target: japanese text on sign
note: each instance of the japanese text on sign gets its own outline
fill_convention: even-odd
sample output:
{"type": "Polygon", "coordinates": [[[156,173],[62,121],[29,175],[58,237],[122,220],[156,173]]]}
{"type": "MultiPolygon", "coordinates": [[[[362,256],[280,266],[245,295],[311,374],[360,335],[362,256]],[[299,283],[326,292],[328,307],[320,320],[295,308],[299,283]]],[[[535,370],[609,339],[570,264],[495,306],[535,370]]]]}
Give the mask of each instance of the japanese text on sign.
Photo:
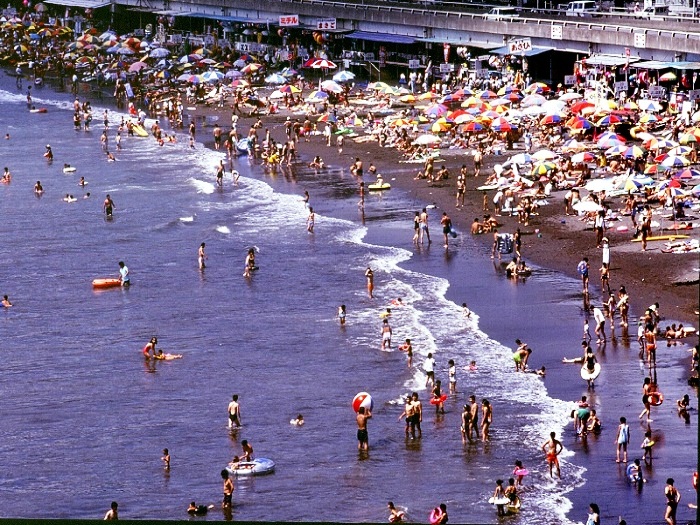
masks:
{"type": "Polygon", "coordinates": [[[281,27],[298,26],[299,24],[299,15],[284,15],[279,17],[279,24],[281,27]]]}
{"type": "Polygon", "coordinates": [[[510,54],[523,53],[532,50],[532,44],[530,38],[524,38],[520,39],[515,39],[510,41],[508,45],[508,49],[510,54]]]}
{"type": "Polygon", "coordinates": [[[336,20],[337,19],[334,18],[330,19],[325,19],[317,21],[316,28],[320,30],[335,30],[336,28],[336,20]]]}

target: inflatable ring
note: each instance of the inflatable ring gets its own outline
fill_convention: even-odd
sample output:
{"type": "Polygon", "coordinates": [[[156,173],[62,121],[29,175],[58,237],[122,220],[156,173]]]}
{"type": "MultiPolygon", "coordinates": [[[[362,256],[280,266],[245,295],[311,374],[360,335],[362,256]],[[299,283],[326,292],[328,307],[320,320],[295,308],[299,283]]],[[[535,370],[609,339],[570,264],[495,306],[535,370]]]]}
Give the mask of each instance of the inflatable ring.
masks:
{"type": "Polygon", "coordinates": [[[438,523],[442,517],[443,514],[441,509],[439,508],[434,508],[431,512],[429,516],[429,522],[434,525],[438,523]]]}
{"type": "Polygon", "coordinates": [[[431,405],[438,405],[445,402],[447,400],[448,396],[447,394],[442,394],[439,398],[435,397],[434,397],[429,401],[431,405]]]}
{"type": "Polygon", "coordinates": [[[648,395],[648,399],[651,406],[659,406],[663,403],[664,399],[664,397],[662,393],[657,391],[656,392],[652,392],[648,395]]]}
{"type": "Polygon", "coordinates": [[[529,474],[529,472],[527,469],[521,468],[522,469],[518,469],[514,470],[513,474],[516,476],[525,476],[529,474]]]}
{"type": "Polygon", "coordinates": [[[642,128],[637,126],[630,128],[630,136],[634,139],[638,138],[637,137],[637,134],[642,131],[642,128]]]}

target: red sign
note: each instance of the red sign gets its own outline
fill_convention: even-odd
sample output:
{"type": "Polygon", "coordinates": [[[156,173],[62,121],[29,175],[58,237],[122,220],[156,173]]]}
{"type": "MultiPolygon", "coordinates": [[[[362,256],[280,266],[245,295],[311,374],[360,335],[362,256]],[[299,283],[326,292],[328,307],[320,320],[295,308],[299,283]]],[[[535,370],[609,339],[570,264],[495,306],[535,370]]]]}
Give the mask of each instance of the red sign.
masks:
{"type": "Polygon", "coordinates": [[[279,17],[279,23],[280,27],[299,26],[299,15],[284,15],[279,17]]]}

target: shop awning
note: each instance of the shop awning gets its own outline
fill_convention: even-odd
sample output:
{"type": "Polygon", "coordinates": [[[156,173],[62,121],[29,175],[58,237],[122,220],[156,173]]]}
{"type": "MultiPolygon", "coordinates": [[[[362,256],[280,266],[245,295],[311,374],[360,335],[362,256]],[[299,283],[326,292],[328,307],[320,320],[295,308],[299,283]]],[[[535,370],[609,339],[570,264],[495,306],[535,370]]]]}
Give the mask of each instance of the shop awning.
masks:
{"type": "Polygon", "coordinates": [[[379,33],[360,31],[355,31],[349,35],[345,35],[345,38],[356,39],[370,41],[391,43],[400,44],[414,44],[416,37],[395,34],[379,33]]]}
{"type": "Polygon", "coordinates": [[[680,62],[656,61],[642,61],[634,64],[633,67],[641,69],[658,70],[665,69],[688,70],[700,70],[700,62],[684,61],[680,62]]]}
{"type": "Polygon", "coordinates": [[[610,67],[620,66],[627,64],[631,64],[640,60],[639,58],[625,55],[594,54],[585,59],[586,65],[598,65],[610,67]]]}
{"type": "Polygon", "coordinates": [[[110,0],[42,0],[44,3],[63,6],[72,7],[88,8],[95,9],[106,6],[111,4],[113,2],[110,0]]]}
{"type": "Polygon", "coordinates": [[[462,40],[458,38],[444,38],[433,37],[429,38],[416,38],[415,41],[420,42],[440,44],[446,43],[457,46],[465,46],[488,50],[494,49],[502,46],[502,43],[491,43],[483,41],[476,41],[472,40],[468,41],[462,40]]]}
{"type": "MultiPolygon", "coordinates": [[[[545,52],[555,49],[551,47],[537,46],[533,46],[531,49],[523,53],[515,53],[518,57],[523,55],[527,57],[538,55],[545,52]]],[[[511,53],[508,46],[504,46],[496,48],[489,52],[493,54],[504,55],[510,55],[511,53]]]]}
{"type": "Polygon", "coordinates": [[[179,12],[173,13],[173,16],[185,16],[195,18],[202,18],[215,20],[225,22],[241,22],[261,24],[272,23],[277,25],[278,19],[264,19],[248,18],[240,16],[226,16],[206,13],[181,11],[179,12]]]}

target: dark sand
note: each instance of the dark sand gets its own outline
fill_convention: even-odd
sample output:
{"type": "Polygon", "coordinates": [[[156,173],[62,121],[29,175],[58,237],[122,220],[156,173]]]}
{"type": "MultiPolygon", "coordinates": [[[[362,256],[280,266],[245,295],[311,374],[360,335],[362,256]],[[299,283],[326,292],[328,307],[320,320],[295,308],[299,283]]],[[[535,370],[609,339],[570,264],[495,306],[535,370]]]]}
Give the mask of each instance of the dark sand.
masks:
{"type": "MultiPolygon", "coordinates": [[[[605,425],[602,434],[581,441],[570,426],[561,438],[566,448],[577,453],[572,461],[587,468],[585,484],[568,495],[574,505],[568,516],[574,521],[585,521],[589,502],[599,503],[604,523],[615,523],[621,515],[631,524],[662,523],[665,506],[663,490],[666,477],[674,477],[684,499],[678,512],[679,524],[697,518],[687,504],[696,500],[690,481],[697,458],[697,411],[687,426],[676,414],[675,401],[685,393],[697,395],[687,385],[690,366],[690,347],[697,339],[688,339],[676,347],[667,348],[662,341],[658,355],[658,380],[668,402],[652,412],[654,438],[657,442],[653,467],[644,471],[648,482],[640,493],[625,482],[625,464],[615,464],[615,433],[619,416],[626,416],[631,425],[630,461],[642,455],[639,447],[646,427],[636,420],[643,407],[640,401],[642,380],[646,374],[638,358],[637,319],[647,306],[658,300],[664,319],[697,327],[698,289],[698,256],[662,254],[654,244],[646,254],[617,232],[610,232],[613,289],[625,284],[631,296],[629,338],[616,326],[617,340],[596,351],[605,371],[592,392],[580,378],[578,366],[561,364],[562,357],[578,357],[584,316],[576,265],[584,255],[591,260],[591,304],[600,304],[599,267],[602,252],[595,248],[594,233],[584,229],[576,217],[563,215],[563,191],[554,194],[527,227],[523,227],[523,257],[536,271],[525,283],[516,284],[506,279],[499,264],[490,260],[491,235],[471,236],[468,232],[473,218],[482,216],[482,192],[476,190],[496,162],[503,162],[508,156],[486,158],[480,178],[470,177],[464,209],[455,209],[456,176],[463,162],[472,170],[472,158],[460,150],[444,152],[445,163],[452,175],[449,180],[431,186],[424,180],[413,179],[421,164],[399,164],[396,150],[380,148],[376,142],[357,143],[346,137],[343,153],[326,146],[322,135],[297,145],[304,164],[318,154],[333,168],[344,167],[346,176],[355,157],[363,159],[366,170],[371,160],[394,189],[380,197],[386,201],[401,195],[416,203],[414,209],[405,209],[405,236],[397,239],[396,230],[384,229],[372,217],[375,196],[368,195],[364,216],[356,215],[369,226],[371,241],[411,249],[413,213],[429,203],[437,206],[430,211],[433,246],[415,250],[416,256],[404,265],[446,278],[452,283],[447,297],[459,304],[465,301],[480,315],[480,328],[496,340],[512,347],[519,336],[534,349],[530,367],[547,366],[548,374],[545,381],[551,396],[574,402],[587,394],[605,425]],[[448,213],[460,235],[446,256],[438,223],[443,210],[448,213]],[[482,253],[483,263],[467,268],[460,264],[460,250],[482,253]],[[474,294],[474,283],[484,281],[474,294]]],[[[230,111],[199,107],[185,116],[210,125],[197,134],[211,147],[210,134],[216,114],[224,130],[230,122],[230,111]]],[[[277,141],[285,139],[282,122],[288,113],[262,118],[277,141]]],[[[501,217],[502,232],[515,232],[518,218],[501,217]]],[[[275,179],[283,191],[303,193],[303,184],[285,185],[282,178],[275,179]]],[[[239,119],[238,132],[245,135],[253,119],[239,119]]],[[[323,208],[333,210],[333,203],[323,203],[323,208]]],[[[373,181],[365,174],[365,184],[373,181]]]]}

